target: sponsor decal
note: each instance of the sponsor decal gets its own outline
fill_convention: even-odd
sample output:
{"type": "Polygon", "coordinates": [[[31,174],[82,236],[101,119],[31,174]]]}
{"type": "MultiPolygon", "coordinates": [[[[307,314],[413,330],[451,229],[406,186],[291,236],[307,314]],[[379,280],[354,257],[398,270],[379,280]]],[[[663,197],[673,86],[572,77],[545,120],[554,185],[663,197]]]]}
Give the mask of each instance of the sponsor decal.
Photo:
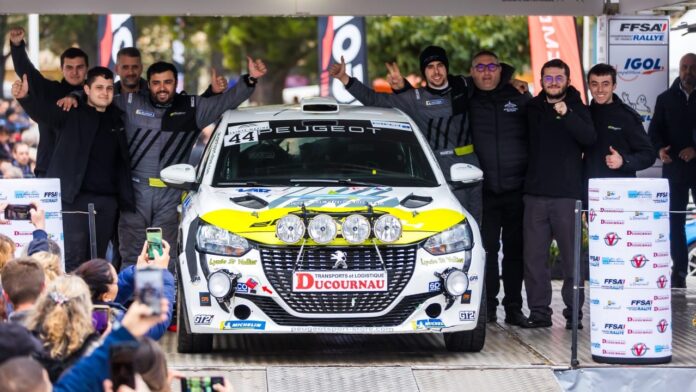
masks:
{"type": "Polygon", "coordinates": [[[625,340],[621,339],[611,339],[603,338],[602,340],[602,344],[613,345],[626,345],[625,340]]]}
{"type": "Polygon", "coordinates": [[[254,289],[258,286],[259,282],[253,278],[248,278],[246,282],[245,283],[249,288],[251,290],[256,290],[254,289]]]}
{"type": "Polygon", "coordinates": [[[633,216],[632,216],[628,219],[633,220],[646,220],[650,218],[648,214],[645,212],[639,211],[635,211],[633,216]]]}
{"type": "Polygon", "coordinates": [[[39,192],[35,191],[16,191],[15,190],[14,195],[16,199],[36,199],[40,198],[39,192]]]}
{"type": "Polygon", "coordinates": [[[631,259],[631,263],[632,267],[637,268],[641,268],[645,266],[649,261],[649,259],[643,254],[635,254],[631,259]]]}
{"type": "Polygon", "coordinates": [[[603,200],[618,200],[622,197],[620,195],[613,191],[607,191],[605,195],[605,196],[602,197],[603,200]]]}
{"type": "Polygon", "coordinates": [[[660,243],[665,242],[669,239],[667,237],[664,233],[660,233],[656,239],[653,241],[656,243],[660,243]]]}
{"type": "Polygon", "coordinates": [[[627,329],[626,333],[629,335],[652,335],[653,333],[652,329],[627,329]]]}
{"type": "Polygon", "coordinates": [[[638,287],[642,287],[647,286],[650,284],[649,283],[645,278],[641,277],[634,277],[633,282],[632,280],[629,284],[629,287],[635,288],[638,287]]]}
{"type": "Polygon", "coordinates": [[[624,351],[612,350],[603,349],[602,352],[603,355],[610,355],[625,356],[626,354],[626,352],[624,351]]]}
{"type": "Polygon", "coordinates": [[[607,323],[605,323],[604,327],[602,330],[603,333],[613,335],[624,335],[625,329],[625,324],[607,323]]]}
{"type": "Polygon", "coordinates": [[[666,319],[662,319],[657,323],[656,328],[659,333],[663,333],[666,332],[667,328],[669,325],[666,319]]]}
{"type": "Polygon", "coordinates": [[[670,310],[670,307],[668,306],[654,306],[653,309],[653,311],[666,311],[670,310]]]}
{"type": "Polygon", "coordinates": [[[210,325],[214,317],[214,315],[202,314],[198,314],[194,316],[194,325],[210,325]]]}
{"type": "Polygon", "coordinates": [[[668,219],[668,213],[664,212],[653,212],[653,219],[656,220],[664,219],[668,219]]]}
{"type": "Polygon", "coordinates": [[[595,287],[600,286],[600,284],[599,280],[592,278],[590,278],[590,285],[591,287],[595,287]]]}
{"type": "Polygon", "coordinates": [[[413,330],[432,329],[434,328],[439,329],[447,326],[439,319],[424,319],[420,320],[412,321],[413,330]]]}
{"type": "Polygon", "coordinates": [[[654,301],[663,300],[670,300],[670,296],[668,295],[657,295],[653,296],[653,298],[654,301]]]}
{"type": "Polygon", "coordinates": [[[600,212],[605,213],[623,213],[624,211],[624,209],[620,208],[600,208],[600,212]]]}
{"type": "Polygon", "coordinates": [[[623,265],[625,264],[624,260],[620,258],[608,257],[603,257],[602,260],[602,264],[605,265],[623,265]]]}
{"type": "Polygon", "coordinates": [[[518,106],[510,101],[503,106],[503,111],[509,113],[513,113],[518,111],[518,106]]]}
{"type": "Polygon", "coordinates": [[[210,293],[206,292],[199,292],[199,300],[200,306],[205,307],[210,307],[211,305],[211,298],[210,293]]]}
{"type": "Polygon", "coordinates": [[[16,231],[15,229],[14,234],[14,236],[32,236],[33,234],[33,232],[25,231],[16,231]]]}
{"type": "Polygon", "coordinates": [[[387,276],[386,271],[336,271],[301,271],[293,273],[293,291],[298,292],[348,292],[371,291],[387,291],[387,276]]]}
{"type": "Polygon", "coordinates": [[[256,294],[256,290],[252,290],[248,287],[246,283],[240,282],[238,282],[235,291],[241,293],[247,293],[256,294]]]}
{"type": "Polygon", "coordinates": [[[460,311],[459,314],[459,320],[462,321],[472,321],[476,319],[476,311],[460,311]]]}
{"type": "Polygon", "coordinates": [[[656,345],[655,348],[655,352],[657,353],[666,352],[670,352],[671,350],[670,346],[668,345],[656,345]]]}
{"type": "Polygon", "coordinates": [[[600,224],[605,225],[623,225],[625,221],[621,220],[609,220],[601,219],[600,222],[600,224]]]}
{"type": "Polygon", "coordinates": [[[601,288],[610,289],[616,289],[620,290],[624,289],[625,279],[621,279],[607,278],[608,279],[604,279],[604,281],[602,285],[601,284],[601,288]]]}
{"type": "Polygon", "coordinates": [[[613,232],[608,232],[604,237],[604,241],[606,245],[611,246],[615,246],[621,239],[617,233],[613,232]]]}
{"type": "Polygon", "coordinates": [[[373,127],[387,129],[392,129],[410,131],[412,130],[410,124],[406,123],[387,121],[371,120],[371,124],[373,127]]]}
{"type": "Polygon", "coordinates": [[[266,323],[265,321],[249,320],[229,320],[220,323],[220,329],[223,330],[265,330],[266,323]]]}
{"type": "Polygon", "coordinates": [[[298,327],[291,327],[291,332],[300,333],[368,333],[372,332],[377,333],[384,333],[393,332],[395,329],[392,327],[326,327],[304,326],[298,327]]]}
{"type": "Polygon", "coordinates": [[[645,355],[649,349],[648,348],[646,344],[642,343],[637,343],[632,346],[631,351],[632,355],[635,356],[640,357],[645,355]]]}
{"type": "Polygon", "coordinates": [[[600,343],[598,343],[592,342],[591,345],[592,348],[596,348],[597,349],[601,348],[601,347],[600,343]]]}
{"type": "Polygon", "coordinates": [[[670,256],[668,252],[653,252],[653,257],[668,257],[670,256]]]}
{"type": "Polygon", "coordinates": [[[272,191],[270,189],[262,188],[239,188],[235,191],[242,193],[268,193],[272,191]]]}
{"type": "Polygon", "coordinates": [[[421,259],[420,262],[421,264],[426,266],[430,265],[450,263],[463,263],[464,261],[465,260],[461,257],[451,256],[442,256],[444,257],[440,257],[432,259],[421,259]]]}
{"type": "Polygon", "coordinates": [[[339,269],[337,268],[347,269],[348,267],[346,262],[347,260],[347,255],[344,251],[338,250],[334,252],[333,252],[331,256],[331,260],[335,262],[332,268],[333,269],[339,269]]]}
{"type": "Polygon", "coordinates": [[[8,196],[4,193],[0,192],[0,201],[4,201],[8,199],[8,196]]]}
{"type": "Polygon", "coordinates": [[[640,299],[642,300],[632,300],[630,306],[627,306],[627,309],[631,311],[650,311],[651,309],[652,304],[652,300],[644,300],[640,299]]]}
{"type": "Polygon", "coordinates": [[[629,190],[628,193],[628,198],[631,199],[648,199],[652,198],[652,193],[649,191],[643,191],[629,190]]]}
{"type": "Polygon", "coordinates": [[[656,281],[656,284],[658,288],[666,288],[668,283],[668,280],[666,276],[665,275],[660,275],[656,281]]]}
{"type": "Polygon", "coordinates": [[[588,192],[591,193],[599,193],[599,189],[597,188],[588,188],[588,192]]]}
{"type": "Polygon", "coordinates": [[[469,304],[471,303],[472,291],[470,290],[466,290],[462,296],[461,303],[462,304],[469,304]]]}
{"type": "Polygon", "coordinates": [[[269,295],[273,295],[273,293],[271,289],[266,286],[262,286],[262,291],[269,294],[269,295]]]}
{"type": "Polygon", "coordinates": [[[469,277],[469,282],[477,282],[479,280],[479,276],[476,274],[471,274],[469,277]]]}
{"type": "Polygon", "coordinates": [[[590,240],[597,241],[599,240],[599,236],[595,234],[596,235],[590,235],[590,240]]]}
{"type": "Polygon", "coordinates": [[[669,263],[652,263],[653,269],[657,269],[668,268],[670,267],[669,263]]]}
{"type": "Polygon", "coordinates": [[[598,299],[590,299],[590,303],[593,305],[598,305],[600,304],[600,300],[598,299]]]}
{"type": "Polygon", "coordinates": [[[652,247],[652,243],[650,242],[640,242],[628,241],[626,244],[627,247],[652,247]]]}
{"type": "Polygon", "coordinates": [[[646,230],[627,230],[627,235],[630,236],[652,236],[652,231],[646,230]]]}
{"type": "Polygon", "coordinates": [[[589,212],[589,218],[590,222],[594,222],[594,218],[595,219],[597,214],[596,213],[594,209],[590,209],[589,212]]]}
{"type": "Polygon", "coordinates": [[[630,33],[639,32],[667,32],[667,23],[660,22],[658,23],[621,23],[619,30],[622,32],[632,32],[630,33]]]}
{"type": "Polygon", "coordinates": [[[590,261],[590,266],[596,267],[600,265],[600,257],[598,256],[591,256],[589,257],[590,261]]]}
{"type": "Polygon", "coordinates": [[[48,210],[45,214],[45,218],[48,219],[62,219],[61,213],[59,212],[48,212],[48,210]]]}
{"type": "Polygon", "coordinates": [[[610,310],[617,310],[622,308],[621,305],[619,305],[615,302],[611,300],[607,300],[607,303],[604,307],[603,305],[603,309],[610,310]]]}
{"type": "Polygon", "coordinates": [[[211,266],[223,265],[228,263],[229,260],[227,259],[210,259],[209,261],[208,259],[208,264],[211,266]]]}
{"type": "Polygon", "coordinates": [[[155,113],[153,112],[140,109],[137,109],[135,113],[137,115],[153,118],[155,117],[155,113]]]}
{"type": "Polygon", "coordinates": [[[600,200],[599,197],[589,196],[588,199],[590,201],[598,201],[600,200]]]}
{"type": "Polygon", "coordinates": [[[428,291],[431,292],[437,292],[441,291],[441,282],[439,281],[432,281],[434,282],[429,282],[428,287],[428,291]]]}
{"type": "Polygon", "coordinates": [[[654,320],[652,319],[654,318],[650,317],[630,316],[626,318],[628,322],[651,322],[654,320]]]}
{"type": "Polygon", "coordinates": [[[669,193],[667,192],[657,192],[653,201],[653,202],[661,204],[666,203],[669,201],[669,193]]]}

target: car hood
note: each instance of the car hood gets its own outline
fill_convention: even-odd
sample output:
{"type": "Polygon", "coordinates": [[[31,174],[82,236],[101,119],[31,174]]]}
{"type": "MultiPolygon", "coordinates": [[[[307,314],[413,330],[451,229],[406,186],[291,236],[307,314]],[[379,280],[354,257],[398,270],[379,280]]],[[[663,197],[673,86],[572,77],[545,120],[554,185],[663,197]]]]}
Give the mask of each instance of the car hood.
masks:
{"type": "MultiPolygon", "coordinates": [[[[202,185],[197,195],[195,207],[202,220],[254,241],[266,244],[285,245],[275,235],[275,222],[289,213],[301,211],[303,206],[312,212],[339,213],[353,212],[358,213],[367,213],[369,204],[375,212],[392,214],[401,220],[404,232],[396,244],[407,244],[419,241],[463,221],[466,217],[466,212],[448,189],[442,186],[429,188],[389,187],[348,187],[344,186],[326,187],[256,187],[218,188],[202,185]],[[423,199],[432,198],[431,202],[417,208],[407,208],[400,203],[410,195],[417,196],[423,199]],[[245,207],[246,203],[241,200],[252,201],[255,208],[245,207]]],[[[329,245],[351,245],[339,236],[329,245]]],[[[307,244],[312,245],[314,241],[308,240],[307,244]]],[[[372,244],[371,239],[365,244],[372,244]]]]}

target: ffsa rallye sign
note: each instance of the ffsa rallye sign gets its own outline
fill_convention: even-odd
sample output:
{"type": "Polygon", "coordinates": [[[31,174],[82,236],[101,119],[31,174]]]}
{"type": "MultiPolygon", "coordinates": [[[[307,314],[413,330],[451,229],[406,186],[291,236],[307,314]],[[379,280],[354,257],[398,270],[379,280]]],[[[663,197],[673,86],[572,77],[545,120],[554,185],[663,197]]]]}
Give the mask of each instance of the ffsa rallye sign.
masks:
{"type": "Polygon", "coordinates": [[[478,226],[450,191],[448,181],[476,183],[482,179],[480,169],[459,163],[443,174],[425,140],[411,119],[398,110],[340,105],[329,99],[304,100],[301,106],[253,108],[226,112],[210,140],[199,168],[179,164],[162,170],[161,177],[166,184],[189,191],[183,201],[180,231],[178,348],[183,352],[209,352],[214,334],[319,333],[444,333],[447,348],[456,351],[479,351],[485,342],[485,301],[482,297],[484,257],[478,226]]]}

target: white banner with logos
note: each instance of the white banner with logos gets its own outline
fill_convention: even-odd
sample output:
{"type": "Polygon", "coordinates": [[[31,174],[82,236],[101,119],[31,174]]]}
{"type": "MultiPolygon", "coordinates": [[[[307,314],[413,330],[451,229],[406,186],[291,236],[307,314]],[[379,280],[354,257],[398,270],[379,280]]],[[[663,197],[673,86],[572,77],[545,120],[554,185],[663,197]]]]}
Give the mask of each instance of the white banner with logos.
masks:
{"type": "Polygon", "coordinates": [[[623,179],[590,179],[588,190],[589,208],[588,213],[589,233],[591,352],[595,361],[619,363],[624,359],[628,363],[653,362],[665,357],[668,361],[672,354],[670,271],[669,211],[669,187],[666,179],[627,178],[623,179]]]}
{"type": "MultiPolygon", "coordinates": [[[[27,205],[38,200],[46,213],[46,231],[49,238],[59,244],[63,254],[60,260],[64,260],[64,251],[61,195],[59,179],[0,179],[0,203],[19,205],[27,205]]],[[[11,220],[4,224],[0,224],[0,233],[13,239],[17,248],[14,256],[21,256],[24,247],[33,239],[32,233],[35,229],[30,220],[11,220]]]]}
{"type": "Polygon", "coordinates": [[[598,61],[607,63],[615,67],[617,71],[617,88],[615,92],[625,103],[630,105],[641,115],[646,132],[652,117],[657,96],[669,87],[669,37],[670,29],[668,16],[644,17],[620,16],[602,17],[598,25],[598,61]]]}

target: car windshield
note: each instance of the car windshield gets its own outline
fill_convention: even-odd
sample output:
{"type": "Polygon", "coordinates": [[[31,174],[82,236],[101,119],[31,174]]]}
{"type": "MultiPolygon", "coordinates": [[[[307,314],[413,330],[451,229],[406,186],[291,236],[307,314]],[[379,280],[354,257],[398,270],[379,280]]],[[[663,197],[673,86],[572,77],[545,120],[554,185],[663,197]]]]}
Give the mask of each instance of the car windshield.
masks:
{"type": "Polygon", "coordinates": [[[247,184],[262,184],[266,186],[328,186],[332,184],[362,186],[376,186],[433,187],[438,185],[435,175],[410,125],[404,122],[358,120],[287,120],[279,121],[228,124],[222,136],[223,144],[215,168],[213,186],[235,186],[247,184]]]}

